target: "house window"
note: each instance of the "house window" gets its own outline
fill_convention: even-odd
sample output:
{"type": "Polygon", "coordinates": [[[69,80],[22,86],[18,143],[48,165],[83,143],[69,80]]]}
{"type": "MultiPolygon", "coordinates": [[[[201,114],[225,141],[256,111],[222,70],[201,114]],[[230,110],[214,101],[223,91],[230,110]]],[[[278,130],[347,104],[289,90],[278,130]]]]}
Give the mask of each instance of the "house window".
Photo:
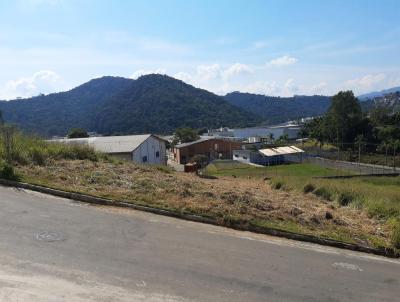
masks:
{"type": "Polygon", "coordinates": [[[247,160],[247,156],[243,156],[243,159],[247,160]]]}
{"type": "Polygon", "coordinates": [[[158,150],[156,153],[156,158],[159,158],[160,154],[158,150]]]}
{"type": "Polygon", "coordinates": [[[142,160],[144,163],[147,162],[147,156],[143,156],[142,160]]]}
{"type": "Polygon", "coordinates": [[[238,158],[240,156],[237,154],[233,155],[238,158]]]}

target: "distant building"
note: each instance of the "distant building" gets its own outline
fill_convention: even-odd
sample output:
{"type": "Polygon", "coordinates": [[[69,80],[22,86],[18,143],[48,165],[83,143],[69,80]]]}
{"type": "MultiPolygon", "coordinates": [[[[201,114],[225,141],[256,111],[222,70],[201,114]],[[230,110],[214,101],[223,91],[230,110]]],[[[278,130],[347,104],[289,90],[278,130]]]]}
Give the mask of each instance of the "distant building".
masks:
{"type": "Polygon", "coordinates": [[[210,137],[205,138],[203,137],[196,141],[181,144],[174,146],[172,150],[173,154],[174,161],[180,164],[185,164],[189,162],[195,155],[202,155],[206,156],[209,160],[218,159],[231,159],[233,150],[242,148],[242,143],[230,140],[223,139],[210,137]]]}
{"type": "Polygon", "coordinates": [[[143,135],[117,136],[94,137],[70,139],[62,139],[50,140],[53,142],[58,142],[76,144],[84,144],[92,147],[96,150],[125,160],[132,161],[143,164],[159,164],[166,165],[167,158],[166,155],[166,141],[154,135],[148,134],[143,135]]]}
{"type": "Polygon", "coordinates": [[[290,146],[288,147],[283,147],[262,149],[257,151],[255,150],[234,150],[232,159],[240,162],[249,164],[268,165],[272,165],[281,164],[287,162],[301,162],[301,155],[304,151],[294,146],[290,146]]]}
{"type": "Polygon", "coordinates": [[[273,126],[257,127],[241,128],[237,128],[233,129],[225,128],[212,129],[208,131],[208,136],[221,137],[228,137],[237,138],[241,140],[247,140],[250,138],[258,137],[259,138],[268,138],[272,136],[275,140],[280,138],[282,136],[286,136],[290,139],[295,139],[299,138],[300,134],[301,127],[299,125],[291,123],[277,125],[273,126]]]}
{"type": "Polygon", "coordinates": [[[264,156],[257,151],[251,150],[234,150],[233,153],[233,160],[248,164],[267,165],[268,165],[268,158],[264,156]]]}

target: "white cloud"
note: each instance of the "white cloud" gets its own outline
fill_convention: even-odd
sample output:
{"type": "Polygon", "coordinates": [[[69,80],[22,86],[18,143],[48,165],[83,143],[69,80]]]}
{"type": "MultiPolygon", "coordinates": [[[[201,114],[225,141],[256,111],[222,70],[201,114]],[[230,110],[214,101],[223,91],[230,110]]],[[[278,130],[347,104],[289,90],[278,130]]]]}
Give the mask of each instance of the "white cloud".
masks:
{"type": "MultiPolygon", "coordinates": [[[[251,93],[267,95],[272,96],[278,96],[287,97],[292,96],[299,91],[300,87],[296,85],[294,79],[290,78],[283,82],[271,81],[256,81],[249,84],[240,85],[239,90],[243,92],[247,92],[251,93]]],[[[235,90],[238,90],[237,86],[235,90]]],[[[232,91],[232,89],[229,90],[232,91]]],[[[225,91],[228,92],[230,91],[225,91]]]]}
{"type": "Polygon", "coordinates": [[[0,99],[11,99],[19,97],[28,97],[37,95],[42,93],[46,94],[61,90],[59,89],[63,88],[63,82],[60,76],[54,72],[50,70],[43,70],[33,74],[32,76],[20,78],[20,79],[8,81],[0,93],[0,99]]]}
{"type": "Polygon", "coordinates": [[[267,63],[267,65],[276,66],[285,66],[294,64],[299,60],[295,58],[285,55],[286,56],[279,57],[275,59],[274,59],[267,63]]]}
{"type": "Polygon", "coordinates": [[[309,94],[316,94],[320,95],[325,93],[324,92],[326,88],[329,85],[326,82],[321,82],[317,84],[310,87],[310,89],[306,92],[309,94]]]}
{"type": "Polygon", "coordinates": [[[369,74],[362,77],[349,80],[344,83],[344,87],[347,89],[351,89],[356,91],[359,92],[367,92],[370,90],[376,89],[380,87],[382,83],[386,78],[386,76],[383,72],[378,74],[369,74]]]}
{"type": "Polygon", "coordinates": [[[194,79],[193,78],[189,73],[185,72],[179,72],[172,76],[177,79],[178,79],[187,83],[192,83],[190,82],[194,79]]]}
{"type": "Polygon", "coordinates": [[[166,69],[160,68],[159,69],[153,70],[146,70],[140,69],[134,72],[130,77],[130,78],[135,79],[139,78],[141,76],[151,74],[166,74],[166,69]]]}
{"type": "Polygon", "coordinates": [[[297,87],[294,83],[294,79],[290,78],[285,83],[283,89],[283,93],[286,95],[291,95],[291,94],[296,92],[299,91],[299,87],[297,87]]]}
{"type": "Polygon", "coordinates": [[[186,72],[181,72],[175,75],[175,77],[183,80],[187,80],[197,82],[205,82],[218,79],[227,80],[235,76],[249,74],[254,72],[253,68],[248,65],[240,63],[236,63],[226,67],[226,69],[219,64],[215,63],[216,64],[204,65],[200,65],[196,67],[196,72],[192,75],[186,72]]]}
{"type": "Polygon", "coordinates": [[[223,71],[223,75],[225,78],[229,78],[238,75],[245,74],[249,74],[254,72],[254,70],[249,66],[245,64],[239,63],[235,63],[223,71]]]}
{"type": "Polygon", "coordinates": [[[210,65],[203,65],[197,66],[197,74],[200,78],[200,80],[209,80],[217,78],[221,76],[221,68],[219,64],[212,64],[210,65]]]}

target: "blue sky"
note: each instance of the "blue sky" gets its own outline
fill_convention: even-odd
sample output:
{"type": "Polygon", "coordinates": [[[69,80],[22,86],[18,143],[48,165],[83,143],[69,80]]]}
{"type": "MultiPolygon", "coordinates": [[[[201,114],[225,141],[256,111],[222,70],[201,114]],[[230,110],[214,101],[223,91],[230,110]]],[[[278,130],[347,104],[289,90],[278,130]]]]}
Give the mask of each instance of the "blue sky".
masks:
{"type": "Polygon", "coordinates": [[[272,95],[289,96],[295,94],[333,94],[340,90],[351,89],[358,94],[400,85],[400,0],[358,1],[255,0],[212,0],[148,0],[144,1],[60,0],[0,0],[0,99],[28,96],[69,89],[98,76],[111,75],[136,78],[140,75],[153,72],[167,74],[221,95],[235,90],[272,95]]]}

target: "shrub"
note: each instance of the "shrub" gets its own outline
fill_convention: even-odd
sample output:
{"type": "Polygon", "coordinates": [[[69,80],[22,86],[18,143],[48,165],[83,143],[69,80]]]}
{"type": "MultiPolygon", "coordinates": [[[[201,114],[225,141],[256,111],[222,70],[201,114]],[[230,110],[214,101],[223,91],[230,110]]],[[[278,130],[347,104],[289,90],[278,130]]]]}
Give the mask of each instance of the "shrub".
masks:
{"type": "Polygon", "coordinates": [[[32,148],[28,152],[30,160],[35,164],[40,165],[44,165],[46,162],[48,156],[47,151],[45,148],[41,148],[37,146],[36,146],[32,148]]]}
{"type": "Polygon", "coordinates": [[[309,183],[307,183],[303,188],[303,192],[305,193],[309,193],[315,190],[315,186],[313,184],[309,183]]]}
{"type": "Polygon", "coordinates": [[[343,191],[339,193],[337,198],[338,202],[341,206],[346,206],[352,202],[352,201],[356,199],[356,195],[354,192],[348,191],[343,191]]]}
{"type": "Polygon", "coordinates": [[[5,163],[1,163],[3,164],[0,164],[0,178],[10,180],[18,180],[18,176],[15,174],[14,169],[11,165],[5,163]]]}
{"type": "Polygon", "coordinates": [[[284,182],[282,181],[276,181],[272,182],[272,188],[278,190],[283,189],[284,187],[284,182]]]}
{"type": "Polygon", "coordinates": [[[332,194],[328,189],[324,187],[317,188],[314,192],[315,195],[329,201],[333,200],[332,199],[332,194]]]}

